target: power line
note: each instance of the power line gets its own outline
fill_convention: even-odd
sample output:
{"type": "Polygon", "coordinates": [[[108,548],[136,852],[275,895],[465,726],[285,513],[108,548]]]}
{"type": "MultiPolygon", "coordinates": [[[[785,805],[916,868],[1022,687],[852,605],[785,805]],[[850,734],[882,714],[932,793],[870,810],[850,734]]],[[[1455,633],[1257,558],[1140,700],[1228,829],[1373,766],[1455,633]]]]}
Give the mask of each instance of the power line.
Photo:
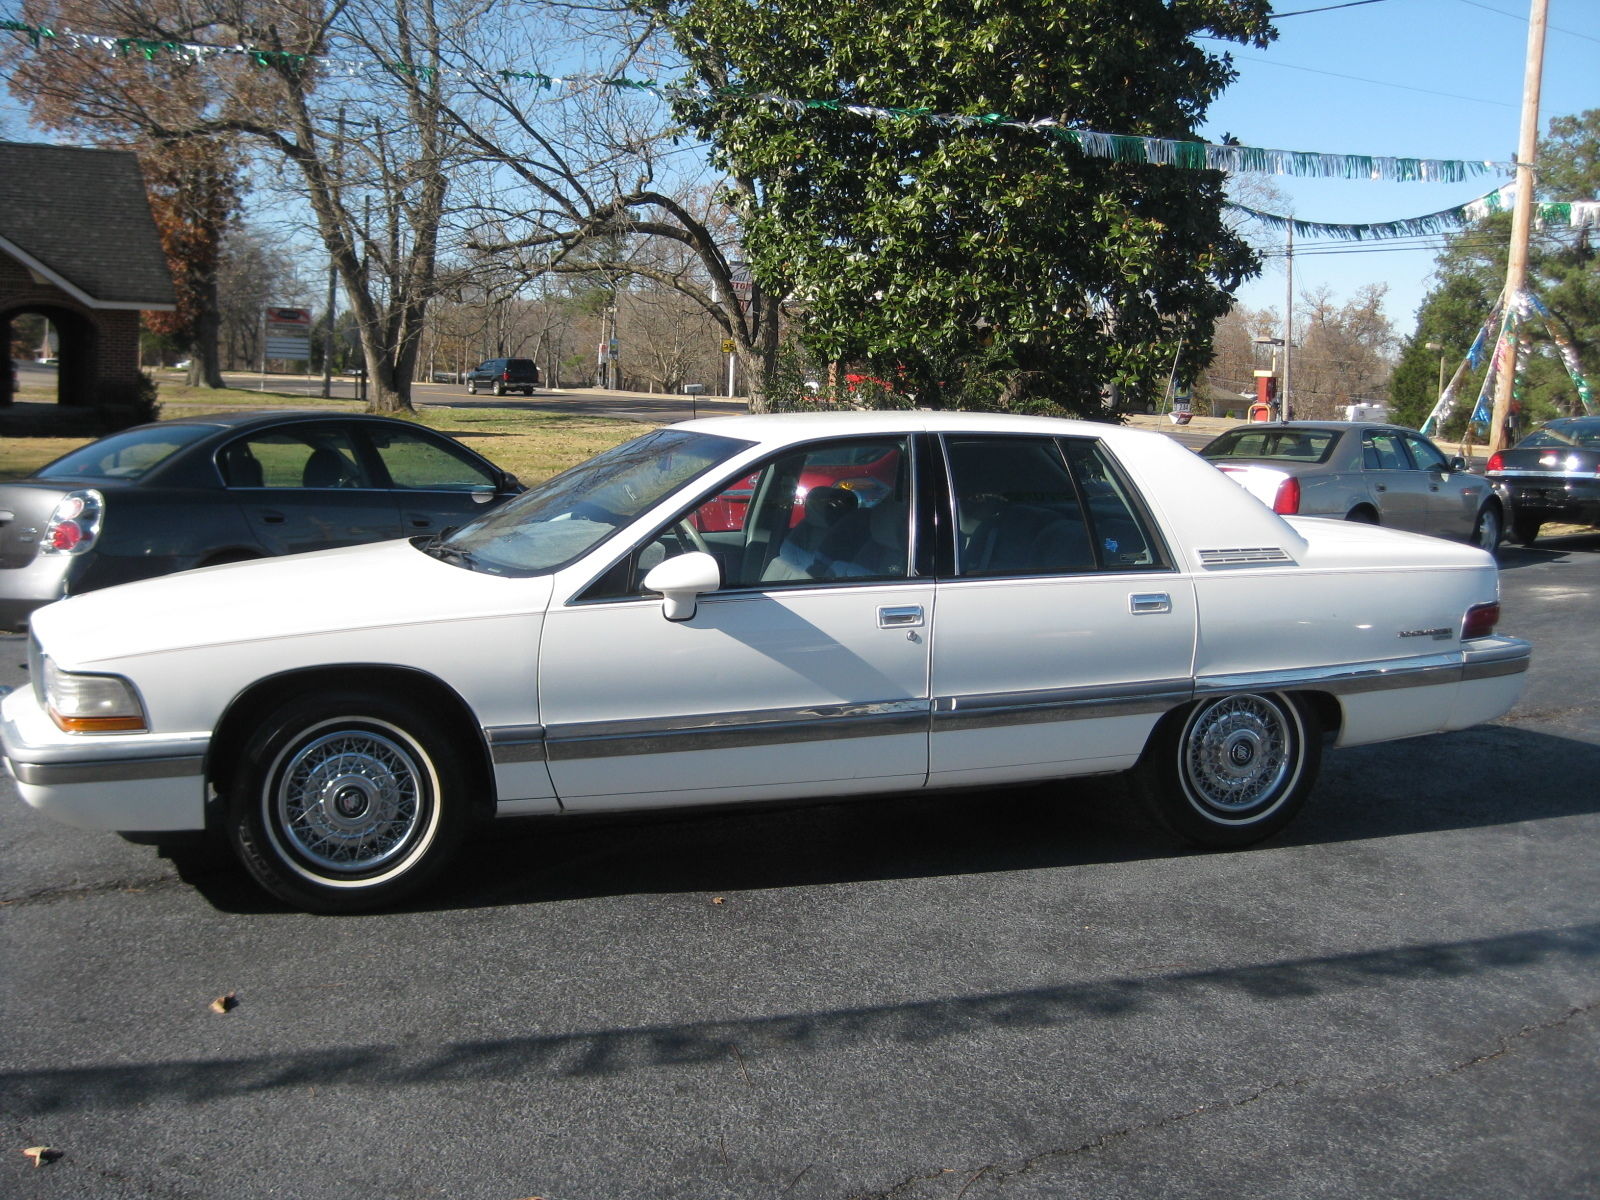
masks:
{"type": "MultiPolygon", "coordinates": [[[[1458,2],[1517,21],[1526,25],[1529,17],[1521,14],[1507,12],[1476,0],[1458,0],[1458,2]]],[[[1548,30],[1591,41],[1600,42],[1600,38],[1553,25],[1547,25],[1548,30]]]]}
{"type": "Polygon", "coordinates": [[[1261,63],[1287,69],[1322,75],[1345,80],[1392,88],[1434,96],[1516,109],[1518,105],[1508,102],[1461,95],[1351,75],[1277,61],[1272,59],[1250,55],[1233,54],[1233,59],[1261,63]]]}
{"type": "Polygon", "coordinates": [[[1316,8],[1279,13],[1275,12],[1269,14],[1270,19],[1276,20],[1292,16],[1305,15],[1361,6],[1368,4],[1384,2],[1386,0],[1346,0],[1348,2],[1316,8]]]}

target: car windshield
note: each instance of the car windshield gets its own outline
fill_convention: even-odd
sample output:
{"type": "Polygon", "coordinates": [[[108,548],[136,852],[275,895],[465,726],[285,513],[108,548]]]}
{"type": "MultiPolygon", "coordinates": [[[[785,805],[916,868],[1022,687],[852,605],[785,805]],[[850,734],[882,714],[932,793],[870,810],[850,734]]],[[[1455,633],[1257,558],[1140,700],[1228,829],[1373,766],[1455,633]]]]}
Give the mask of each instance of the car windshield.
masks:
{"type": "Polygon", "coordinates": [[[1589,420],[1576,419],[1550,422],[1531,433],[1519,443],[1517,447],[1569,447],[1574,446],[1592,449],[1600,449],[1600,420],[1589,420]]]}
{"type": "Polygon", "coordinates": [[[36,478],[92,478],[134,480],[143,477],[183,448],[215,432],[211,427],[174,424],[132,429],[100,439],[71,452],[40,469],[36,474],[36,478]]]}
{"type": "Polygon", "coordinates": [[[1260,428],[1247,428],[1230,431],[1220,436],[1200,452],[1208,460],[1227,458],[1325,463],[1331,453],[1338,436],[1335,430],[1298,428],[1281,426],[1268,426],[1260,428]]]}
{"type": "Polygon", "coordinates": [[[524,576],[548,573],[569,564],[680,488],[717,467],[752,444],[741,440],[670,429],[658,430],[606,452],[543,483],[446,537],[424,547],[439,558],[491,574],[524,576]]]}

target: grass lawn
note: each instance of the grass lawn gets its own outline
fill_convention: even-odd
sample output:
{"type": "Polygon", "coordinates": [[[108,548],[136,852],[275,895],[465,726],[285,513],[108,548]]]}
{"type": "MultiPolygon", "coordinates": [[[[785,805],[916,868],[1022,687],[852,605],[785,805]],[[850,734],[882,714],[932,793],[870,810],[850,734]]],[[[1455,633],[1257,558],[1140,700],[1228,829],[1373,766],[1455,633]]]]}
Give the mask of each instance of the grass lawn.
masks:
{"type": "MultiPolygon", "coordinates": [[[[631,421],[484,407],[469,409],[419,406],[416,421],[457,438],[529,485],[646,431],[653,426],[631,421]]],[[[161,419],[172,420],[208,412],[269,410],[275,408],[359,412],[364,407],[358,402],[243,389],[214,390],[193,388],[164,379],[160,384],[161,419]]],[[[42,465],[92,439],[87,437],[23,437],[0,435],[0,481],[25,478],[42,465]]],[[[48,392],[40,388],[35,396],[25,387],[16,398],[20,401],[54,402],[53,382],[48,392]]]]}

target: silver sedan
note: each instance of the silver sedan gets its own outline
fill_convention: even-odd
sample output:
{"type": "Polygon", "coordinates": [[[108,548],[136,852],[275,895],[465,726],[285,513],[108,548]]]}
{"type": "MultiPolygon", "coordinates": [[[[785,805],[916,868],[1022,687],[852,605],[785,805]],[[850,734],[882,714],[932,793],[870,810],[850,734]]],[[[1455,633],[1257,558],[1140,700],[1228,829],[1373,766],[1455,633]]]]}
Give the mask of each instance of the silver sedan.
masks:
{"type": "Polygon", "coordinates": [[[1254,423],[1227,430],[1198,452],[1279,514],[1329,517],[1377,524],[1470,543],[1493,553],[1503,535],[1505,520],[1501,504],[1488,480],[1471,472],[1464,459],[1447,456],[1425,436],[1413,430],[1382,424],[1351,422],[1254,423]]]}

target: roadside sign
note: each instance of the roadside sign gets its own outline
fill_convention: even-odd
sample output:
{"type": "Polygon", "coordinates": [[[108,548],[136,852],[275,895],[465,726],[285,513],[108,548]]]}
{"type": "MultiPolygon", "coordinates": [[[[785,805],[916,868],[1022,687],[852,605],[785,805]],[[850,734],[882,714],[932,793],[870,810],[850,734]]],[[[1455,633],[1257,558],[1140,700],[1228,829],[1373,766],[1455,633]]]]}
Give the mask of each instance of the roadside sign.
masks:
{"type": "Polygon", "coordinates": [[[268,359],[309,361],[311,338],[311,312],[303,308],[269,307],[264,310],[264,357],[268,359]]]}

